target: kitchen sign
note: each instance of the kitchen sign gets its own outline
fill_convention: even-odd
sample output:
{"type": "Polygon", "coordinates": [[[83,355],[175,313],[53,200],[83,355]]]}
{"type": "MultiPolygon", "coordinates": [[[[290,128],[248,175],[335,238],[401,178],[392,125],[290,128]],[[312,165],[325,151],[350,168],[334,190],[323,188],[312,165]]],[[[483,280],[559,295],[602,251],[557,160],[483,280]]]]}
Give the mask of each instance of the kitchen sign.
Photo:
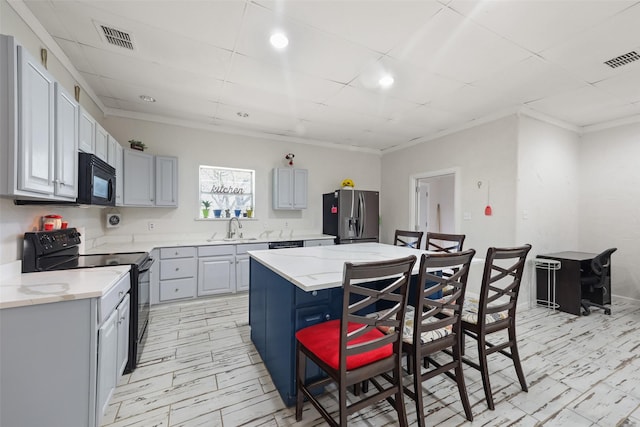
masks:
{"type": "MultiPolygon", "coordinates": [[[[255,183],[255,171],[253,170],[201,165],[199,167],[199,199],[198,211],[201,211],[200,205],[206,201],[213,209],[214,217],[218,217],[216,212],[227,211],[232,212],[239,211],[241,215],[254,215],[255,211],[254,193],[255,183]]],[[[200,214],[202,219],[204,214],[200,214]]]]}
{"type": "Polygon", "coordinates": [[[222,185],[219,186],[213,185],[211,191],[209,191],[213,194],[244,194],[244,189],[240,187],[233,187],[229,186],[229,187],[222,185]]]}

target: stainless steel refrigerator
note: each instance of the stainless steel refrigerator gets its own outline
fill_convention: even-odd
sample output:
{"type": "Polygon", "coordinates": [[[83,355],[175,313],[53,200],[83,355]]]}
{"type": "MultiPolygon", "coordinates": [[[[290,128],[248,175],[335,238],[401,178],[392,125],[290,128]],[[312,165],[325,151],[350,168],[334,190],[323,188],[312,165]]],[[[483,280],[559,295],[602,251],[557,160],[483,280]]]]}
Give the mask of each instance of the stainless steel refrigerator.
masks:
{"type": "Polygon", "coordinates": [[[323,234],[334,235],[337,244],[375,242],[379,242],[379,192],[358,190],[340,189],[331,193],[323,194],[323,234]]]}

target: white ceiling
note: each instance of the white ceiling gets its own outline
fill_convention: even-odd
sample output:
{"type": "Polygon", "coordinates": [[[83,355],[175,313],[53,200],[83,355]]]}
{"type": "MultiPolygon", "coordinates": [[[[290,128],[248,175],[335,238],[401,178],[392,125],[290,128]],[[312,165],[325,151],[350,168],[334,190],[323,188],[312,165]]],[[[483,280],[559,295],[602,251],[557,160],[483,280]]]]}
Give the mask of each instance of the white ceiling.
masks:
{"type": "Polygon", "coordinates": [[[212,126],[228,131],[257,133],[358,147],[378,151],[413,143],[501,114],[525,109],[580,129],[640,116],[640,61],[612,70],[603,62],[631,51],[640,52],[640,3],[636,0],[308,0],[108,1],[24,0],[27,7],[59,45],[88,85],[105,113],[212,126]],[[131,51],[105,43],[96,24],[103,24],[131,34],[135,48],[131,51]],[[285,51],[276,51],[268,43],[274,29],[285,30],[290,42],[285,51]],[[396,83],[385,91],[375,84],[383,71],[393,74],[396,83]],[[158,99],[156,103],[144,103],[138,96],[145,94],[158,99]],[[246,118],[239,117],[238,112],[249,113],[246,118]]]}

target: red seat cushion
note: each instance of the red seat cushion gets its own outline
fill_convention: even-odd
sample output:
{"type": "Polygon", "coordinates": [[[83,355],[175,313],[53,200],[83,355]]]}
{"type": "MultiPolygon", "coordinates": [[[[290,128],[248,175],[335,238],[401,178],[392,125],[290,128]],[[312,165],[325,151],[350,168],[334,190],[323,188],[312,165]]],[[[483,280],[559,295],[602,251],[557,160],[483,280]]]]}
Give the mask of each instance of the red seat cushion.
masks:
{"type": "MultiPolygon", "coordinates": [[[[296,333],[297,340],[314,354],[330,366],[337,370],[339,366],[340,326],[340,320],[338,319],[317,324],[300,330],[296,333]]],[[[364,353],[347,357],[347,370],[351,370],[385,358],[391,356],[393,352],[393,347],[391,343],[384,346],[364,353]]],[[[377,329],[374,329],[357,338],[349,341],[350,345],[367,342],[385,335],[377,329]]],[[[350,322],[348,326],[349,333],[362,325],[350,322]]]]}

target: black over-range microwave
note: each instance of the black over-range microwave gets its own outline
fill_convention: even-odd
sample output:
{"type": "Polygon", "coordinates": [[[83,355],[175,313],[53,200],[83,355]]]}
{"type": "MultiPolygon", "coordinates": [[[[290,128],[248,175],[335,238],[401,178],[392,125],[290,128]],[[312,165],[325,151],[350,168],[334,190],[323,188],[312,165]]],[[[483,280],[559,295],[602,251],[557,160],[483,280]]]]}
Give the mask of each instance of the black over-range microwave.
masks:
{"type": "Polygon", "coordinates": [[[115,168],[114,168],[93,154],[80,152],[79,155],[78,178],[78,190],[77,203],[85,204],[111,206],[115,206],[115,197],[116,179],[115,168]]]}

